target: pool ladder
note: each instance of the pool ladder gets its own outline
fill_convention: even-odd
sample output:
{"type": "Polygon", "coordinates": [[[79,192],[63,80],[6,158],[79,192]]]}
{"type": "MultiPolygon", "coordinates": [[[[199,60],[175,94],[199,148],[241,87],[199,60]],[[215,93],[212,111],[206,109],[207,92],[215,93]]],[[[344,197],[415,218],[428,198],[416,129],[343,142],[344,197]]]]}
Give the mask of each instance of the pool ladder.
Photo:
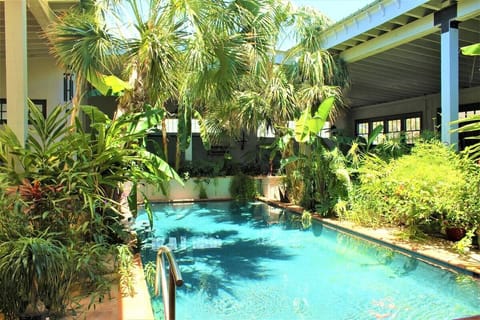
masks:
{"type": "Polygon", "coordinates": [[[184,284],[179,268],[169,247],[165,246],[161,246],[157,251],[155,281],[155,295],[158,296],[160,287],[161,286],[164,309],[165,320],[175,320],[175,307],[176,287],[184,284]],[[165,261],[164,256],[167,257],[169,268],[169,284],[167,290],[167,285],[165,261]]]}

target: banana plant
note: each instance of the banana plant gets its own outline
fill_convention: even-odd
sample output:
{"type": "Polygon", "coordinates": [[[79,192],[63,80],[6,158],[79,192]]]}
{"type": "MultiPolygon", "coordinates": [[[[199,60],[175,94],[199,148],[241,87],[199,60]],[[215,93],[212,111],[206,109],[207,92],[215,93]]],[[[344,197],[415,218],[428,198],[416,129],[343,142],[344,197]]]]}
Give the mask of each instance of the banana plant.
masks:
{"type": "MultiPolygon", "coordinates": [[[[480,115],[473,115],[468,117],[451,122],[451,124],[464,124],[451,132],[465,133],[469,132],[470,133],[474,132],[478,133],[477,135],[468,137],[465,139],[480,140],[480,115]]],[[[461,50],[462,54],[470,56],[480,56],[480,42],[472,45],[462,47],[461,50]]],[[[471,158],[476,159],[480,158],[480,141],[472,145],[467,148],[466,151],[470,156],[471,158]]]]}
{"type": "Polygon", "coordinates": [[[476,43],[471,45],[462,47],[461,50],[462,54],[470,56],[476,56],[480,55],[480,43],[476,43]]]}
{"type": "Polygon", "coordinates": [[[294,139],[299,145],[298,154],[281,160],[282,167],[290,166],[290,170],[287,170],[287,180],[291,183],[289,187],[294,190],[289,194],[295,194],[297,190],[300,194],[299,202],[305,209],[313,209],[324,215],[331,214],[337,202],[347,194],[350,183],[349,175],[345,167],[344,159],[342,155],[337,149],[329,150],[319,135],[326,122],[334,104],[334,98],[330,97],[323,101],[316,112],[312,115],[310,108],[305,109],[295,123],[295,128],[293,133],[288,134],[283,142],[286,146],[289,140],[294,139]]]}

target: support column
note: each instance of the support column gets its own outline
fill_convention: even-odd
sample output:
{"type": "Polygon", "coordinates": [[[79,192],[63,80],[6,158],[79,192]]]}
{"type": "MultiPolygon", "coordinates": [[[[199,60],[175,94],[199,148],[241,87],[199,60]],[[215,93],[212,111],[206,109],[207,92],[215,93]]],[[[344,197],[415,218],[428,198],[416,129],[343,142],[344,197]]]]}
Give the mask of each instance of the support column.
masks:
{"type": "Polygon", "coordinates": [[[448,28],[442,28],[441,41],[441,111],[442,115],[441,132],[441,138],[443,142],[451,145],[455,145],[458,149],[458,133],[452,133],[451,130],[457,128],[459,125],[451,125],[450,122],[458,119],[459,105],[459,58],[458,29],[458,24],[455,20],[448,23],[448,28]],[[444,29],[449,29],[445,31],[444,29]]]}
{"type": "Polygon", "coordinates": [[[27,101],[28,91],[27,58],[27,29],[26,0],[17,0],[13,1],[4,1],[5,17],[5,34],[6,62],[6,87],[7,109],[7,122],[21,143],[24,144],[27,136],[28,120],[28,105],[27,101]]]}

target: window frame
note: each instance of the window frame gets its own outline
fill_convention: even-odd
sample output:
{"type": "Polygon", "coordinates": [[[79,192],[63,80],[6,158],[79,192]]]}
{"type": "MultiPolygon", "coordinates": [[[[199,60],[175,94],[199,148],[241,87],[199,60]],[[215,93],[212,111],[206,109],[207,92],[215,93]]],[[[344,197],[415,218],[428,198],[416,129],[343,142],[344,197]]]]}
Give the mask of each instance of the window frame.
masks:
{"type": "MultiPolygon", "coordinates": [[[[389,137],[388,133],[393,134],[399,133],[400,136],[404,135],[408,132],[416,132],[417,130],[407,130],[407,119],[418,118],[420,119],[420,127],[418,131],[421,133],[423,126],[423,112],[413,112],[411,113],[398,114],[392,115],[375,117],[360,119],[355,120],[355,130],[354,134],[358,137],[360,135],[358,131],[360,124],[368,123],[368,132],[367,137],[374,129],[374,123],[382,122],[383,126],[382,134],[389,137]],[[388,125],[388,121],[394,121],[396,120],[400,120],[400,131],[390,131],[388,125]]],[[[378,138],[374,140],[374,145],[378,144],[379,140],[378,138]]],[[[413,144],[413,142],[407,143],[408,144],[413,144]]],[[[361,135],[364,136],[363,132],[361,135]]],[[[407,137],[404,138],[407,140],[407,137]]]]}
{"type": "MultiPolygon", "coordinates": [[[[8,117],[4,119],[4,115],[7,116],[8,112],[6,108],[7,106],[7,99],[5,98],[0,98],[0,125],[3,124],[7,124],[8,122],[8,117]]],[[[41,109],[42,114],[46,119],[47,113],[47,100],[45,99],[31,99],[32,103],[41,109]]]]}

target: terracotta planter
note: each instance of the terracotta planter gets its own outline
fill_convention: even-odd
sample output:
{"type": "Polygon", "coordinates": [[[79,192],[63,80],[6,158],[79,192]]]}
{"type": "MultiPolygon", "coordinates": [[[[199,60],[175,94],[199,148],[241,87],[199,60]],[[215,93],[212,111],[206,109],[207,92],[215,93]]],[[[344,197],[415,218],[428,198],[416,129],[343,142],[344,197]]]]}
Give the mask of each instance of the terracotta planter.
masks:
{"type": "Polygon", "coordinates": [[[462,239],[466,234],[466,230],[464,228],[458,227],[447,227],[446,230],[447,239],[453,241],[458,241],[462,239]]]}

